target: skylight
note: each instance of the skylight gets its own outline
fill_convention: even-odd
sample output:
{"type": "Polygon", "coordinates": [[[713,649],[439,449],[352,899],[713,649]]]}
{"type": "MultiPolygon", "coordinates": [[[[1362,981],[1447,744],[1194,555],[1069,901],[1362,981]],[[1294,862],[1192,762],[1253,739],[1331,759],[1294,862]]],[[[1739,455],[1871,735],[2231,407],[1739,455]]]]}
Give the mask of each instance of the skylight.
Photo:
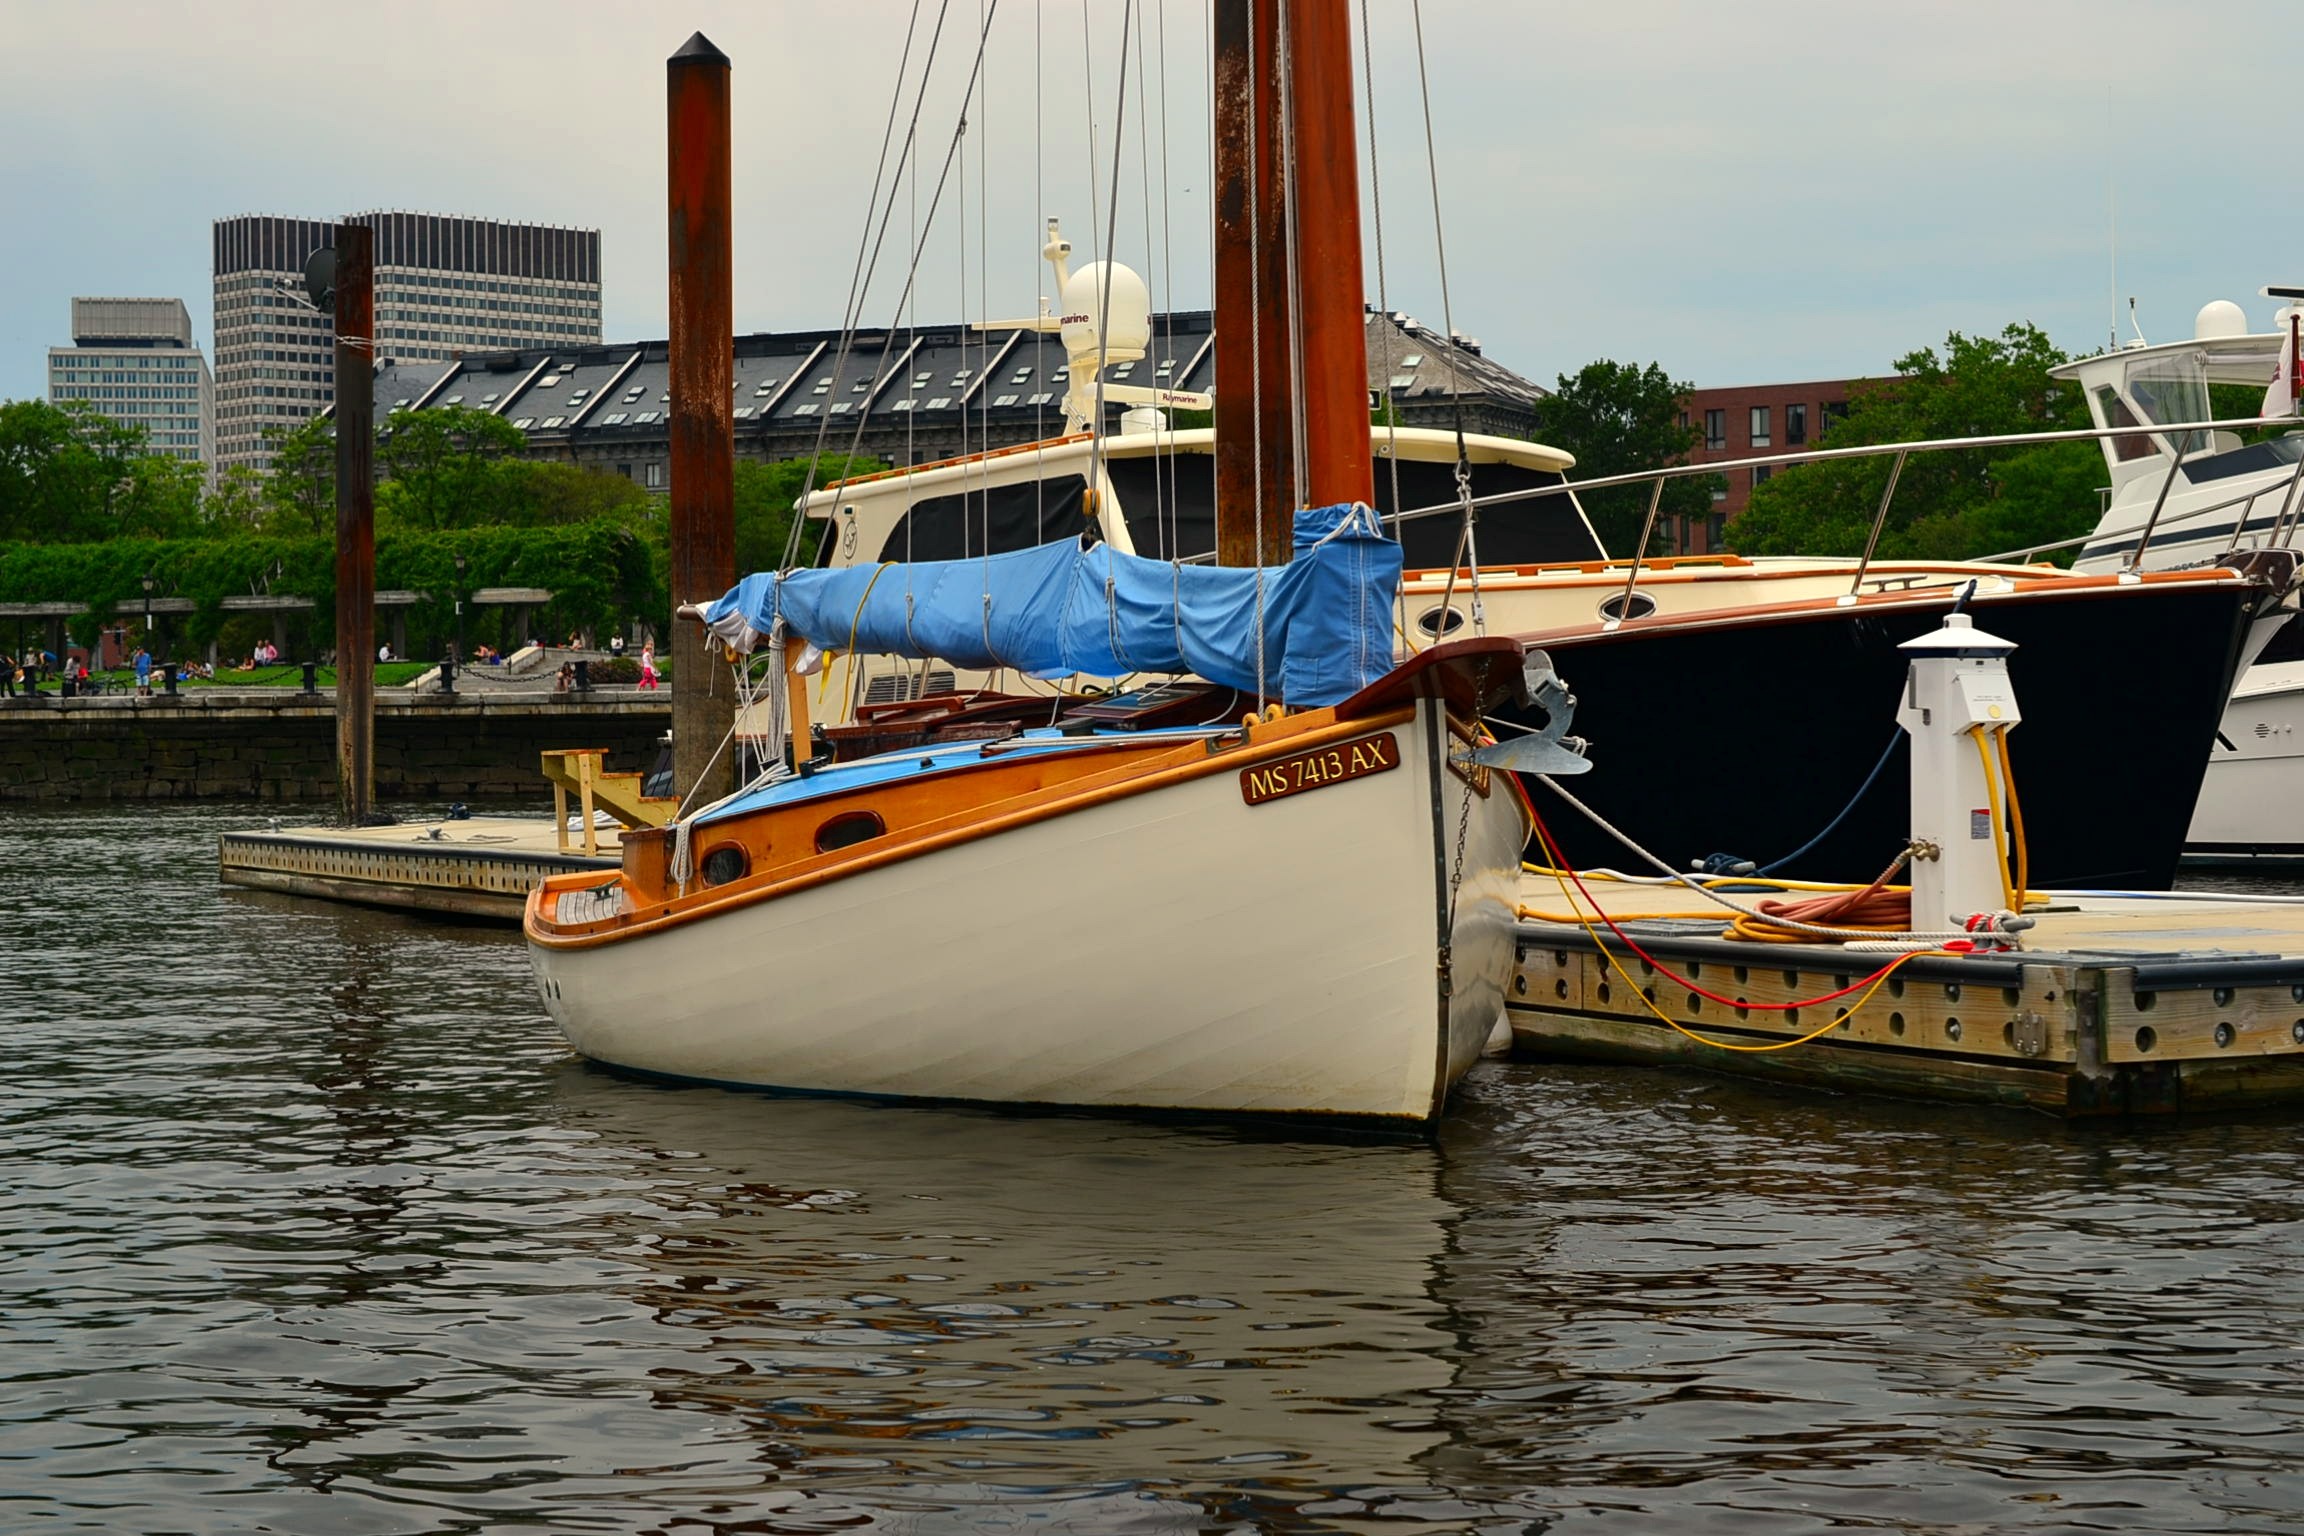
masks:
{"type": "Polygon", "coordinates": [[[995,407],[1005,407],[1015,405],[1019,399],[1019,395],[1012,393],[1005,393],[996,397],[992,403],[995,407]]]}
{"type": "Polygon", "coordinates": [[[1036,407],[1048,404],[1055,396],[1049,392],[1036,392],[1029,396],[1027,403],[1036,407]]]}
{"type": "Polygon", "coordinates": [[[644,424],[652,422],[658,419],[660,413],[655,410],[645,410],[634,415],[633,420],[634,424],[644,424]]]}
{"type": "Polygon", "coordinates": [[[953,402],[951,396],[937,396],[928,400],[924,408],[931,409],[940,409],[949,408],[953,402]]]}
{"type": "Polygon", "coordinates": [[[556,415],[544,419],[542,423],[543,428],[548,429],[561,427],[565,423],[566,417],[556,415]]]}
{"type": "Polygon", "coordinates": [[[809,416],[817,414],[821,408],[816,402],[808,402],[795,407],[793,412],[794,416],[809,416]]]}
{"type": "Polygon", "coordinates": [[[1412,368],[1418,366],[1424,359],[1424,355],[1420,353],[1412,353],[1404,356],[1400,359],[1401,366],[1405,368],[1412,368]]]}
{"type": "Polygon", "coordinates": [[[855,402],[847,401],[833,403],[830,408],[829,414],[844,414],[853,411],[855,402]]]}
{"type": "Polygon", "coordinates": [[[533,425],[534,417],[523,417],[515,420],[513,424],[516,429],[525,431],[533,425]]]}
{"type": "Polygon", "coordinates": [[[755,408],[750,405],[743,405],[735,408],[733,414],[735,419],[747,419],[751,417],[755,408]]]}
{"type": "Polygon", "coordinates": [[[616,425],[623,424],[627,419],[627,412],[617,411],[608,414],[602,418],[602,425],[616,425]]]}
{"type": "Polygon", "coordinates": [[[917,403],[915,399],[908,397],[894,401],[889,408],[894,411],[910,411],[916,408],[917,403]]]}

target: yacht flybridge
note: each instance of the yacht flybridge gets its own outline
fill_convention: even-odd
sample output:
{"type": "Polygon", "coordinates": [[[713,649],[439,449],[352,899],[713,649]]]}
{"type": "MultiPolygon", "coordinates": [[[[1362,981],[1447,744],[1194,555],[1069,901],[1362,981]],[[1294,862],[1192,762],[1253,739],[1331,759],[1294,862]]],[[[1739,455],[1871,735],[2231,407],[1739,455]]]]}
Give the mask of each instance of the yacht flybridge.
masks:
{"type": "MultiPolygon", "coordinates": [[[[2249,332],[2241,307],[2219,299],[2200,309],[2189,340],[2151,345],[2140,342],[2054,370],[2082,387],[2097,428],[2117,432],[2101,441],[2112,484],[2103,517],[2082,544],[2075,570],[2095,572],[2196,568],[2293,550],[2304,509],[2304,423],[2297,423],[2297,341],[2304,324],[2304,288],[2266,287],[2265,296],[2285,301],[2268,332],[2249,332]],[[2251,403],[2260,390],[2266,426],[2214,425],[2211,389],[2229,385],[2251,403]]],[[[2222,715],[2186,841],[2186,863],[2304,862],[2304,640],[2291,604],[2264,610],[2243,653],[2244,670],[2222,715]]]]}

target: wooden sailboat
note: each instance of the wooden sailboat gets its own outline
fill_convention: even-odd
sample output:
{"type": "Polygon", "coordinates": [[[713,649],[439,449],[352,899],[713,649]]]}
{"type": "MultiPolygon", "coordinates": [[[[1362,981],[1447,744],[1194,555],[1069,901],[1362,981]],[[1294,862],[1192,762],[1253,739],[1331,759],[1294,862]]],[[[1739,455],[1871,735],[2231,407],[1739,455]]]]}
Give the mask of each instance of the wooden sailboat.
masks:
{"type": "MultiPolygon", "coordinates": [[[[1487,710],[1544,692],[1554,701],[1552,739],[1513,744],[1564,772],[1584,765],[1555,742],[1566,721],[1565,694],[1511,639],[1465,639],[1393,665],[1392,614],[1401,554],[1371,513],[1353,216],[1349,275],[1329,261],[1325,314],[1302,316],[1295,367],[1282,365],[1285,325],[1257,312],[1275,341],[1266,387],[1293,371],[1311,386],[1277,410],[1318,446],[1358,438],[1359,454],[1322,449],[1317,475],[1265,474],[1251,458],[1220,510],[1226,568],[1186,567],[1071,538],[986,559],[757,575],[700,612],[725,642],[868,651],[1046,673],[1168,671],[1211,680],[1099,704],[1007,740],[950,743],[781,773],[659,831],[628,834],[616,875],[548,880],[529,900],[525,927],[542,1002],[578,1050],[602,1063],[685,1079],[803,1091],[1097,1108],[1292,1115],[1428,1125],[1502,1018],[1527,809],[1480,726],[1487,710]],[[1353,342],[1348,373],[1322,349],[1347,313],[1353,342]]],[[[1326,140],[1330,177],[1308,177],[1291,204],[1308,223],[1354,203],[1349,101],[1300,90],[1299,139],[1326,140]]],[[[1278,157],[1267,112],[1249,173],[1275,177],[1278,157]]],[[[1227,262],[1273,259],[1240,227],[1227,262]]],[[[1321,13],[1340,8],[1261,0],[1224,9],[1321,13]]],[[[1253,420],[1234,436],[1251,454],[1269,445],[1253,420]]],[[[1247,104],[1263,113],[1278,93],[1248,89],[1247,104]]]]}

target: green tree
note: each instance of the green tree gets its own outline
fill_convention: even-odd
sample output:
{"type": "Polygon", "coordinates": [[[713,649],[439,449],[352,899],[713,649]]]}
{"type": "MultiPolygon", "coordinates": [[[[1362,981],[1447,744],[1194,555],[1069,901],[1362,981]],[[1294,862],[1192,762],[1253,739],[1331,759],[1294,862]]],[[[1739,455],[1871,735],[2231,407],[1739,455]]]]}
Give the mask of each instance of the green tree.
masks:
{"type": "Polygon", "coordinates": [[[84,402],[52,403],[29,400],[0,403],[0,539],[35,542],[72,542],[105,538],[117,533],[123,512],[136,516],[156,515],[156,490],[137,497],[133,466],[144,456],[145,432],[109,419],[84,402]]]}
{"type": "Polygon", "coordinates": [[[261,532],[265,527],[269,509],[265,497],[267,481],[263,475],[246,465],[234,465],[218,472],[214,483],[201,501],[200,522],[204,529],[217,535],[232,536],[261,532]]]}
{"type": "Polygon", "coordinates": [[[204,472],[198,463],[170,455],[141,454],[129,460],[113,500],[112,526],[105,536],[165,539],[182,537],[199,531],[204,472]]]}
{"type": "Polygon", "coordinates": [[[333,420],[316,417],[294,428],[267,434],[272,463],[264,484],[265,513],[262,530],[285,536],[332,534],[335,526],[335,437],[333,420]]]}
{"type": "MultiPolygon", "coordinates": [[[[739,575],[779,569],[783,566],[797,500],[809,484],[819,489],[837,480],[875,473],[889,466],[877,458],[826,453],[815,458],[816,472],[811,482],[809,458],[797,458],[768,463],[741,461],[735,466],[735,566],[739,575]]],[[[803,539],[798,558],[803,564],[814,556],[813,540],[803,539]]]]}
{"type": "MultiPolygon", "coordinates": [[[[1971,558],[2084,534],[2098,519],[2097,489],[2109,483],[2101,451],[2093,442],[1940,451],[1909,456],[1897,481],[1876,553],[1884,557],[1971,558]]],[[[1826,431],[1821,445],[1833,448],[2086,428],[2090,420],[2077,387],[2049,377],[2049,370],[2068,359],[2034,326],[2016,322],[1995,338],[1949,333],[1942,353],[1926,347],[1896,360],[1897,378],[1866,382],[1853,389],[1849,414],[1826,431]]],[[[1754,489],[1749,506],[1728,529],[1731,545],[1743,553],[1859,554],[1865,545],[1893,464],[1892,456],[1796,465],[1754,489]]]]}
{"type": "MultiPolygon", "coordinates": [[[[1539,432],[1544,442],[1576,456],[1575,479],[1601,478],[1685,464],[1701,433],[1683,420],[1683,402],[1693,386],[1672,380],[1658,364],[1622,364],[1604,359],[1588,364],[1574,375],[1559,375],[1557,391],[1539,403],[1539,432]]],[[[1633,549],[1646,516],[1652,488],[1632,484],[1578,495],[1605,549],[1638,558],[1647,551],[1633,549]]],[[[1686,476],[1665,481],[1658,518],[1708,516],[1716,476],[1686,476]]]]}
{"type": "Polygon", "coordinates": [[[661,523],[659,501],[625,476],[553,461],[522,461],[503,465],[511,521],[518,526],[548,526],[605,521],[646,532],[661,523]]]}
{"type": "Polygon", "coordinates": [[[381,479],[377,497],[378,527],[435,531],[518,522],[527,478],[519,456],[525,445],[524,433],[498,415],[468,407],[437,407],[419,411],[395,411],[378,431],[374,465],[381,479]]]}

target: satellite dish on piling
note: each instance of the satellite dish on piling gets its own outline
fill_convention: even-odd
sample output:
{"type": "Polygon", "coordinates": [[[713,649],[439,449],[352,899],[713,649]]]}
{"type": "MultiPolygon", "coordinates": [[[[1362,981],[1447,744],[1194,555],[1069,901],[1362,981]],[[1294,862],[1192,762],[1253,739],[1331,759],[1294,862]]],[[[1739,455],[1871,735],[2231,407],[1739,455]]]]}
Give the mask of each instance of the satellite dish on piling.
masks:
{"type": "Polygon", "coordinates": [[[306,260],[303,270],[306,291],[314,308],[324,311],[332,311],[336,277],[336,252],[333,247],[324,246],[315,250],[306,260]]]}

